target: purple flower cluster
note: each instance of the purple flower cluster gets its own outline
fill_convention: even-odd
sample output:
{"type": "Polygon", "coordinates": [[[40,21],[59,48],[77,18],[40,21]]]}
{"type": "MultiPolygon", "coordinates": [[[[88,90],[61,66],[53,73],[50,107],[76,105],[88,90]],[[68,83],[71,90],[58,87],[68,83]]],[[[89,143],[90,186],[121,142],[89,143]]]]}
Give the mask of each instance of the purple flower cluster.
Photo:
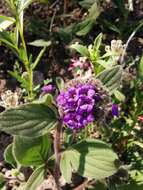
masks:
{"type": "Polygon", "coordinates": [[[66,124],[69,128],[74,129],[78,129],[83,128],[93,121],[95,121],[95,114],[96,108],[98,104],[101,100],[101,97],[96,88],[95,85],[91,84],[77,84],[69,88],[68,89],[68,90],[64,92],[61,92],[59,96],[57,98],[57,104],[59,108],[62,113],[62,117],[64,124],[66,124]]]}
{"type": "Polygon", "coordinates": [[[47,84],[49,85],[44,86],[42,89],[43,92],[46,93],[53,93],[55,91],[55,87],[51,84],[47,84]]]}
{"type": "Polygon", "coordinates": [[[118,117],[119,117],[119,109],[117,104],[112,104],[112,115],[118,117]]]}

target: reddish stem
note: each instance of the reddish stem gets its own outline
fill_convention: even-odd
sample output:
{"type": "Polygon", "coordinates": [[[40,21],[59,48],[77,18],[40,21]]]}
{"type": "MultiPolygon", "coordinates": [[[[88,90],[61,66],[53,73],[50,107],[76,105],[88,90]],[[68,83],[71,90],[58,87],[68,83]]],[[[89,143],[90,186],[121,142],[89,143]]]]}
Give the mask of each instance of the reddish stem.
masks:
{"type": "Polygon", "coordinates": [[[58,190],[62,189],[60,187],[59,181],[60,175],[60,154],[61,144],[60,140],[61,142],[60,138],[61,140],[62,123],[60,122],[59,122],[55,131],[54,141],[54,145],[55,159],[55,179],[57,186],[58,190]]]}

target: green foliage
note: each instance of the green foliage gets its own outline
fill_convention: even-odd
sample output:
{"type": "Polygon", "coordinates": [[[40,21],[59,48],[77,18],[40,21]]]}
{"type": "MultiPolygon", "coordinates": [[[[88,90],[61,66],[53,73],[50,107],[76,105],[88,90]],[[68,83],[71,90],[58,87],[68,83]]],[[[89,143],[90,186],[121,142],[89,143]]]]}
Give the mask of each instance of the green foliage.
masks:
{"type": "Polygon", "coordinates": [[[13,147],[13,144],[9,144],[11,145],[8,145],[6,149],[5,148],[4,157],[5,161],[10,164],[14,167],[18,166],[17,165],[17,163],[15,159],[13,153],[13,149],[12,151],[13,147]]]}
{"type": "Polygon", "coordinates": [[[14,23],[15,23],[15,19],[14,18],[1,15],[0,16],[0,32],[1,32],[6,29],[14,23]]]}
{"type": "Polygon", "coordinates": [[[76,43],[74,45],[73,43],[70,47],[73,49],[74,49],[83,56],[88,57],[89,57],[89,53],[88,49],[84,46],[80,44],[76,43]]]}
{"type": "Polygon", "coordinates": [[[60,163],[60,167],[62,175],[66,181],[67,183],[71,183],[72,181],[71,182],[73,168],[72,167],[72,161],[71,163],[73,151],[71,150],[67,150],[69,151],[64,151],[62,154],[60,163]]]}
{"type": "Polygon", "coordinates": [[[100,1],[98,0],[82,0],[84,1],[80,1],[79,3],[83,8],[87,9],[91,7],[95,2],[98,3],[100,1]]]}
{"type": "Polygon", "coordinates": [[[100,4],[99,4],[96,2],[94,2],[88,10],[89,13],[85,20],[78,24],[77,23],[77,27],[76,25],[78,32],[77,30],[76,35],[80,36],[84,36],[89,33],[90,29],[91,30],[95,23],[97,18],[98,18],[102,10],[100,4]]]}
{"type": "Polygon", "coordinates": [[[46,106],[42,104],[26,104],[28,105],[23,105],[16,108],[12,108],[1,113],[0,115],[0,119],[1,123],[0,124],[0,128],[1,130],[11,134],[14,135],[18,135],[28,137],[36,137],[41,136],[45,134],[55,127],[57,125],[57,121],[56,116],[53,110],[46,106]]]}
{"type": "Polygon", "coordinates": [[[143,75],[143,55],[140,60],[139,67],[139,73],[142,77],[143,75]]]}
{"type": "Polygon", "coordinates": [[[4,176],[1,172],[0,175],[0,187],[1,189],[6,181],[4,176]]]}
{"type": "Polygon", "coordinates": [[[97,78],[101,80],[102,82],[107,88],[111,94],[120,86],[122,74],[122,70],[121,66],[117,66],[110,69],[107,69],[102,72],[98,75],[97,74],[97,78]]]}
{"type": "Polygon", "coordinates": [[[43,164],[46,163],[46,162],[50,148],[51,144],[50,139],[47,134],[38,138],[28,138],[17,136],[14,137],[13,148],[13,153],[18,163],[22,165],[23,166],[38,166],[43,164]]]}
{"type": "Polygon", "coordinates": [[[125,97],[123,93],[122,94],[119,90],[115,90],[114,93],[115,97],[121,102],[124,102],[125,101],[125,97]]]}
{"type": "Polygon", "coordinates": [[[106,177],[108,177],[116,173],[118,168],[115,163],[116,162],[118,158],[117,156],[107,144],[101,141],[91,139],[87,139],[85,140],[80,142],[64,152],[63,153],[61,159],[61,170],[64,177],[67,182],[70,182],[71,178],[71,175],[72,171],[77,172],[82,176],[89,178],[98,179],[102,179],[106,177]]]}
{"type": "Polygon", "coordinates": [[[17,55],[18,55],[18,49],[15,39],[15,34],[12,32],[2,31],[4,32],[0,32],[0,42],[2,42],[5,46],[9,48],[17,55]]]}
{"type": "Polygon", "coordinates": [[[28,43],[29,45],[37,47],[47,47],[51,45],[51,42],[50,41],[46,41],[42,39],[38,39],[40,40],[36,40],[32,42],[28,43]]]}
{"type": "Polygon", "coordinates": [[[143,188],[143,183],[132,183],[130,184],[121,186],[116,189],[119,190],[130,190],[128,189],[133,190],[142,190],[143,188]]]}
{"type": "Polygon", "coordinates": [[[56,77],[56,84],[60,92],[61,91],[63,90],[65,85],[64,80],[60,77],[56,77]]]}
{"type": "Polygon", "coordinates": [[[45,170],[45,166],[43,165],[41,166],[39,166],[33,173],[30,177],[26,184],[24,186],[24,190],[34,190],[44,181],[46,172],[45,170]]]}

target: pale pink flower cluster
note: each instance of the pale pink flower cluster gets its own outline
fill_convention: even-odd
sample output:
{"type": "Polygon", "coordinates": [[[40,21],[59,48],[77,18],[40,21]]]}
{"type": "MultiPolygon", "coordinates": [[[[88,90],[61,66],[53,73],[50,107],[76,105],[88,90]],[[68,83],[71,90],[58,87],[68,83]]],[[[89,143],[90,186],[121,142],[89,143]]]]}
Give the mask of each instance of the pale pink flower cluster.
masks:
{"type": "Polygon", "coordinates": [[[74,77],[83,77],[87,78],[92,76],[93,74],[93,69],[92,64],[86,59],[88,58],[82,57],[78,58],[75,58],[71,59],[71,62],[73,63],[70,64],[69,71],[71,71],[74,77]]]}

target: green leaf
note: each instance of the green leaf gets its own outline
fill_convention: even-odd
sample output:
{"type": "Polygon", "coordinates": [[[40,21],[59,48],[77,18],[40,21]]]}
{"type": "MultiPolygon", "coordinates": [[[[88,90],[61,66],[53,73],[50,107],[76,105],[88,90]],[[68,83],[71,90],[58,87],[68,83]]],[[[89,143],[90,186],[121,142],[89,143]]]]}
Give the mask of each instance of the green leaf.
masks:
{"type": "Polygon", "coordinates": [[[143,182],[143,170],[131,170],[129,173],[132,180],[138,182],[136,183],[140,183],[143,182]]]}
{"type": "Polygon", "coordinates": [[[100,14],[102,10],[101,7],[100,3],[95,2],[88,11],[89,11],[88,19],[93,19],[94,21],[94,23],[100,14]]]}
{"type": "Polygon", "coordinates": [[[0,114],[0,130],[4,131],[12,135],[18,135],[27,137],[31,137],[33,138],[41,136],[45,134],[55,127],[57,125],[57,121],[56,116],[54,111],[47,106],[46,106],[42,104],[38,104],[30,103],[32,104],[28,104],[20,106],[16,108],[12,108],[5,111],[0,114]]]}
{"type": "Polygon", "coordinates": [[[118,190],[143,190],[143,183],[131,183],[131,184],[119,186],[117,189],[118,190]]]}
{"type": "Polygon", "coordinates": [[[54,100],[53,101],[53,96],[50,94],[45,94],[38,99],[34,101],[33,102],[33,103],[37,103],[44,104],[50,106],[51,106],[54,100]]]}
{"type": "Polygon", "coordinates": [[[36,59],[32,65],[32,70],[36,69],[35,68],[39,63],[42,57],[45,52],[46,48],[46,47],[47,46],[43,47],[41,51],[39,53],[36,59]]]}
{"type": "Polygon", "coordinates": [[[61,157],[60,167],[62,175],[67,183],[71,183],[72,173],[71,157],[72,155],[70,153],[70,151],[67,151],[63,152],[63,153],[61,157]]]}
{"type": "Polygon", "coordinates": [[[45,167],[46,166],[41,165],[43,166],[41,166],[34,171],[32,175],[31,175],[24,188],[24,190],[36,190],[39,185],[44,181],[46,172],[45,167]]]}
{"type": "Polygon", "coordinates": [[[23,62],[27,61],[26,60],[25,57],[26,59],[26,53],[24,48],[22,47],[20,48],[19,49],[19,59],[23,62]]]}
{"type": "Polygon", "coordinates": [[[0,172],[0,188],[3,186],[6,181],[4,174],[0,172]]]}
{"type": "Polygon", "coordinates": [[[125,97],[123,93],[122,94],[119,90],[115,90],[114,93],[115,96],[119,101],[124,102],[125,101],[125,97]]]}
{"type": "Polygon", "coordinates": [[[143,54],[140,60],[139,67],[139,72],[142,77],[143,75],[143,54]]]}
{"type": "Polygon", "coordinates": [[[9,71],[9,74],[13,77],[19,82],[21,87],[26,89],[28,92],[29,86],[29,82],[30,81],[26,80],[27,79],[23,77],[19,72],[20,71],[15,70],[13,71],[9,71]]]}
{"type": "Polygon", "coordinates": [[[143,142],[135,141],[132,143],[138,146],[143,149],[143,142]]]}
{"type": "Polygon", "coordinates": [[[3,16],[5,15],[0,15],[0,32],[6,29],[14,23],[15,23],[15,19],[11,17],[3,16]]]}
{"type": "Polygon", "coordinates": [[[28,43],[29,45],[39,47],[47,47],[51,45],[51,41],[46,41],[42,39],[38,39],[40,40],[36,40],[32,42],[28,43]]]}
{"type": "Polygon", "coordinates": [[[77,23],[77,28],[79,28],[77,32],[75,33],[79,36],[83,36],[87,34],[92,28],[94,25],[96,21],[96,20],[100,14],[102,10],[100,4],[99,5],[96,1],[88,10],[89,13],[85,20],[81,22],[78,24],[77,23]]]}
{"type": "Polygon", "coordinates": [[[3,31],[4,32],[0,32],[0,42],[2,42],[5,46],[9,48],[13,51],[14,51],[15,54],[18,54],[18,48],[15,41],[15,34],[11,32],[3,31]]]}
{"type": "Polygon", "coordinates": [[[82,44],[74,43],[76,44],[72,44],[70,47],[73,49],[74,49],[83,56],[88,57],[89,57],[89,52],[86,46],[80,45],[82,44]]]}
{"type": "Polygon", "coordinates": [[[113,24],[113,23],[108,21],[105,19],[103,19],[103,22],[104,26],[115,32],[119,34],[121,34],[120,28],[117,28],[119,27],[113,24]]]}
{"type": "Polygon", "coordinates": [[[23,10],[24,12],[24,8],[25,9],[33,2],[35,1],[33,0],[20,0],[18,5],[18,9],[19,15],[23,10]]]}
{"type": "Polygon", "coordinates": [[[98,51],[101,45],[102,41],[103,34],[101,32],[96,38],[94,42],[94,46],[93,47],[95,51],[98,51]]]}
{"type": "Polygon", "coordinates": [[[4,152],[4,158],[6,162],[10,164],[14,167],[16,167],[17,164],[12,151],[13,144],[9,144],[11,145],[8,145],[4,152]]]}
{"type": "Polygon", "coordinates": [[[65,85],[64,80],[60,77],[56,77],[56,84],[58,88],[60,91],[64,89],[65,85]]]}
{"type": "Polygon", "coordinates": [[[94,21],[90,19],[87,19],[77,24],[76,26],[78,30],[76,33],[76,35],[80,36],[84,36],[89,33],[92,28],[94,24],[94,21]]]}
{"type": "Polygon", "coordinates": [[[78,3],[84,8],[89,9],[94,3],[100,1],[98,0],[84,0],[78,3]]]}
{"type": "Polygon", "coordinates": [[[96,78],[100,79],[104,86],[106,86],[110,93],[112,94],[120,85],[122,74],[122,70],[121,66],[117,66],[113,67],[111,69],[107,69],[102,72],[96,76],[96,78]]]}
{"type": "Polygon", "coordinates": [[[38,138],[28,138],[17,136],[15,136],[13,146],[13,152],[15,157],[18,162],[19,163],[23,166],[36,166],[41,165],[45,163],[48,157],[49,150],[51,145],[50,139],[47,134],[38,138]]]}
{"type": "Polygon", "coordinates": [[[63,163],[61,168],[63,176],[68,180],[70,179],[71,172],[71,169],[69,169],[69,174],[67,167],[71,164],[73,171],[77,172],[82,176],[84,177],[96,179],[96,180],[105,178],[110,176],[117,172],[117,167],[115,163],[115,162],[118,158],[117,156],[107,144],[101,141],[92,139],[89,139],[82,141],[63,153],[61,159],[65,159],[60,161],[65,163],[65,169],[63,163]],[[68,177],[64,176],[68,175],[68,177]],[[71,156],[66,156],[69,155],[71,156]]]}

